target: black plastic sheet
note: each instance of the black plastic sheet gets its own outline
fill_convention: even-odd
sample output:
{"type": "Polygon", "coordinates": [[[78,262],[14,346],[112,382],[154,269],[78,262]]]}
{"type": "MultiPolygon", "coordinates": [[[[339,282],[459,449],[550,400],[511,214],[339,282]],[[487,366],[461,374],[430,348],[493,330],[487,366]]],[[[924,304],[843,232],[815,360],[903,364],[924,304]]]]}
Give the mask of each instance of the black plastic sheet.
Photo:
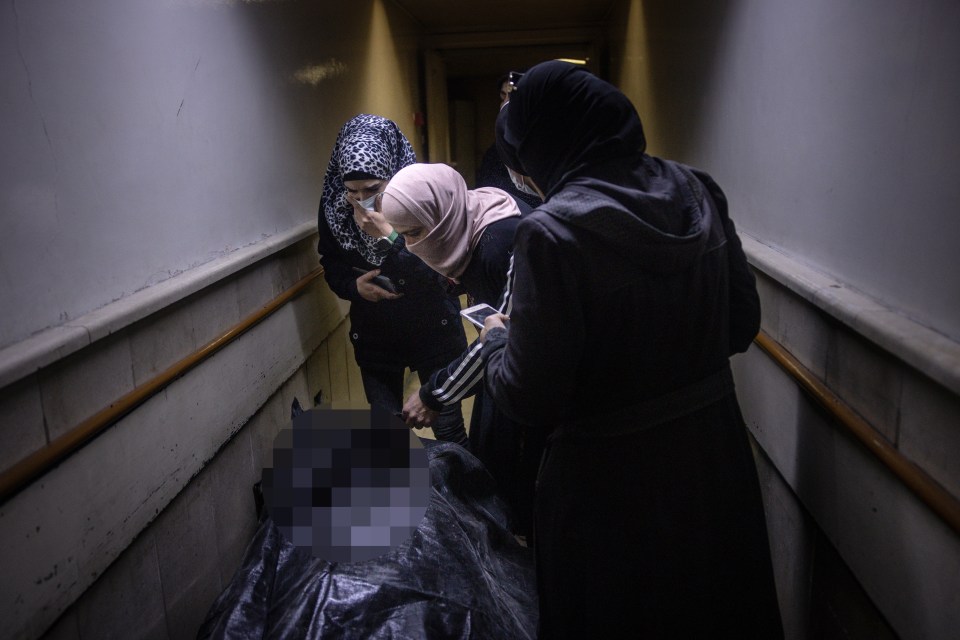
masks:
{"type": "Polygon", "coordinates": [[[508,515],[501,499],[495,494],[493,480],[479,461],[463,448],[453,444],[439,443],[428,447],[432,496],[423,520],[410,539],[380,557],[362,562],[330,563],[288,542],[269,518],[262,523],[232,581],[214,603],[198,633],[198,638],[370,638],[531,639],[537,636],[537,599],[531,551],[518,543],[507,527],[508,515]]]}

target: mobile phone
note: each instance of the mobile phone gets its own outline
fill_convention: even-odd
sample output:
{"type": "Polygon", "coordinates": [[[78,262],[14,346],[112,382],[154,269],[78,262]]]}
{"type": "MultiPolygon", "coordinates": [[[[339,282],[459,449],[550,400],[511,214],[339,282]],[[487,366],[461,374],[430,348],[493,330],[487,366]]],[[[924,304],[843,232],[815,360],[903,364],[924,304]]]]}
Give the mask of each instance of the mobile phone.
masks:
{"type": "MultiPolygon", "coordinates": [[[[371,279],[371,282],[381,288],[386,290],[391,293],[398,293],[398,292],[392,281],[387,277],[383,275],[377,275],[371,279]]],[[[368,273],[368,271],[357,267],[353,267],[353,270],[360,275],[368,273]]]]}
{"type": "Polygon", "coordinates": [[[481,329],[484,327],[484,319],[489,316],[500,312],[496,309],[488,304],[479,304],[460,311],[462,316],[481,329]]]}

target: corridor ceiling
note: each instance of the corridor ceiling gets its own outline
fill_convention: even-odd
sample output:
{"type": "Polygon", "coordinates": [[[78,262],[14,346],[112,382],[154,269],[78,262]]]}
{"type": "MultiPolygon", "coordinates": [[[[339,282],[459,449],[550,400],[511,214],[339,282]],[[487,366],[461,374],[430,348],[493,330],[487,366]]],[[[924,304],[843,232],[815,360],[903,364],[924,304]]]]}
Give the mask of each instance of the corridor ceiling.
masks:
{"type": "Polygon", "coordinates": [[[609,13],[616,0],[481,0],[473,2],[458,0],[393,0],[395,4],[404,9],[431,34],[442,34],[472,32],[494,32],[598,26],[605,24],[609,13]]]}
{"type": "Polygon", "coordinates": [[[448,77],[498,75],[509,69],[525,69],[542,60],[560,57],[587,57],[595,54],[590,45],[596,42],[598,32],[606,26],[617,0],[482,0],[474,3],[457,0],[391,0],[421,26],[431,47],[442,52],[448,77]]]}

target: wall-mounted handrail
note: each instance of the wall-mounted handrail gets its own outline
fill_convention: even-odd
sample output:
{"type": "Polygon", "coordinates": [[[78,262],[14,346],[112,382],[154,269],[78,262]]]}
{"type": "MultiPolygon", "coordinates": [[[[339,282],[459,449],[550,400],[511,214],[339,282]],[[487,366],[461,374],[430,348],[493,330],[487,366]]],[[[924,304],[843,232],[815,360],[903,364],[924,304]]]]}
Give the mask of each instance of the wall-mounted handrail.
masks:
{"type": "Polygon", "coordinates": [[[805,391],[841,425],[858,440],[887,467],[936,514],[957,533],[960,534],[960,502],[924,471],[906,458],[873,427],[835,394],[781,345],[762,330],[754,341],[764,351],[783,369],[792,376],[800,387],[805,391]]]}
{"type": "MultiPolygon", "coordinates": [[[[75,426],[67,432],[0,473],[0,503],[4,502],[174,381],[182,376],[273,313],[300,293],[324,272],[319,266],[278,296],[216,338],[75,426]]],[[[924,471],[906,458],[874,428],[847,405],[782,346],[762,330],[755,339],[756,344],[796,381],[798,385],[871,452],[953,530],[960,535],[960,502],[924,471]]]]}
{"type": "Polygon", "coordinates": [[[141,385],[135,388],[46,445],[0,473],[0,503],[4,502],[79,449],[88,442],[153,396],[273,313],[304,290],[309,284],[323,273],[322,267],[318,267],[275,298],[233,326],[225,332],[141,385]]]}

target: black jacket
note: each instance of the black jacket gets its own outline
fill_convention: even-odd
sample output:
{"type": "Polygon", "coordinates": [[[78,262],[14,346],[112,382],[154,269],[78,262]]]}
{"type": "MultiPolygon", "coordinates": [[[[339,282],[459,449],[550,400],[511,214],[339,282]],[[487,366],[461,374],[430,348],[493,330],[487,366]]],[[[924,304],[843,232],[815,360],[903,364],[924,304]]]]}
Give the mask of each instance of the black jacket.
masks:
{"type": "Polygon", "coordinates": [[[456,296],[450,293],[447,281],[406,249],[402,237],[397,237],[380,266],[381,273],[391,280],[403,296],[397,300],[367,301],[358,294],[356,280],[359,275],[353,268],[368,270],[379,268],[370,264],[357,251],[346,251],[336,242],[321,215],[320,219],[318,249],[326,281],[337,296],[351,302],[350,316],[351,326],[350,334],[358,364],[362,367],[381,368],[401,368],[461,351],[466,348],[466,339],[459,313],[460,305],[456,296]]]}
{"type": "Polygon", "coordinates": [[[760,307],[753,274],[749,269],[721,190],[707,174],[648,156],[649,170],[689,186],[688,198],[696,199],[675,234],[663,231],[625,209],[621,203],[593,189],[571,185],[522,220],[516,234],[513,294],[509,345],[499,331],[485,343],[486,381],[499,407],[521,423],[547,425],[585,420],[626,405],[643,402],[675,391],[726,368],[730,354],[746,350],[759,329],[760,307]]]}

